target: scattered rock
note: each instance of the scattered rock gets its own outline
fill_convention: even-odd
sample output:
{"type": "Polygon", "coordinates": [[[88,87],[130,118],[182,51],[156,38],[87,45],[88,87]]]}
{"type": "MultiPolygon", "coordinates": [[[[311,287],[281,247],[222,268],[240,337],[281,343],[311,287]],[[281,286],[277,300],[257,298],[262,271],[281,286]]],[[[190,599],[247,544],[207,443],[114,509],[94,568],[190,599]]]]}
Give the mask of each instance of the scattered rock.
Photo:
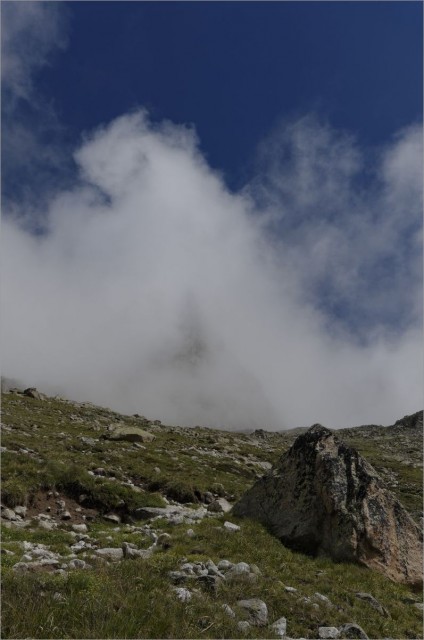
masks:
{"type": "Polygon", "coordinates": [[[320,639],[335,639],[339,638],[340,634],[340,632],[338,628],[334,627],[325,627],[323,626],[318,628],[318,634],[320,639]]]}
{"type": "Polygon", "coordinates": [[[50,531],[56,529],[57,527],[58,526],[56,522],[52,521],[43,520],[39,520],[38,525],[39,528],[42,528],[48,531],[50,531]]]}
{"type": "Polygon", "coordinates": [[[27,507],[23,506],[15,506],[14,509],[15,513],[20,516],[25,517],[25,516],[27,512],[27,507]]]}
{"type": "Polygon", "coordinates": [[[55,592],[52,597],[54,601],[58,602],[62,602],[65,601],[65,597],[59,592],[55,592]]]}
{"type": "MultiPolygon", "coordinates": [[[[231,580],[233,578],[250,574],[250,565],[244,562],[240,562],[233,565],[228,571],[226,575],[227,579],[231,580]]],[[[222,566],[220,562],[217,567],[221,569],[222,566]]]]}
{"type": "Polygon", "coordinates": [[[207,510],[210,512],[215,513],[225,513],[229,512],[232,508],[232,505],[224,498],[218,498],[210,503],[208,506],[207,510]]]}
{"type": "Polygon", "coordinates": [[[28,388],[23,391],[23,395],[24,395],[31,398],[39,400],[44,400],[45,398],[44,394],[41,394],[37,389],[33,387],[34,388],[28,388]]]}
{"type": "Polygon", "coordinates": [[[99,468],[95,468],[93,471],[94,474],[99,476],[103,476],[103,477],[107,475],[106,472],[106,470],[102,467],[97,467],[99,468]]]}
{"type": "Polygon", "coordinates": [[[205,587],[205,588],[213,593],[217,592],[219,584],[222,582],[222,578],[216,575],[211,575],[201,575],[197,577],[197,582],[205,587]]]}
{"type": "Polygon", "coordinates": [[[222,608],[226,614],[232,618],[235,618],[236,616],[235,612],[233,610],[229,605],[224,603],[223,605],[222,603],[222,608]]]}
{"type": "Polygon", "coordinates": [[[118,561],[123,559],[124,555],[122,548],[102,548],[96,550],[96,554],[108,560],[114,561],[118,561]]]}
{"type": "Polygon", "coordinates": [[[292,593],[296,593],[297,591],[298,590],[294,588],[289,586],[285,586],[284,588],[286,592],[292,593]]]}
{"type": "Polygon", "coordinates": [[[174,584],[181,584],[187,581],[187,580],[194,579],[195,577],[194,573],[191,575],[188,573],[184,571],[170,571],[168,574],[169,577],[174,584]]]}
{"type": "Polygon", "coordinates": [[[360,626],[354,623],[347,623],[340,626],[339,628],[340,638],[350,639],[369,640],[368,636],[360,626]]]}
{"type": "Polygon", "coordinates": [[[167,533],[163,533],[158,536],[157,540],[157,544],[163,548],[164,549],[169,549],[171,546],[172,542],[171,535],[167,533]]]}
{"type": "Polygon", "coordinates": [[[287,625],[287,621],[285,617],[281,617],[281,618],[274,622],[271,626],[271,627],[277,635],[281,638],[285,638],[286,634],[287,625]]]}
{"type": "Polygon", "coordinates": [[[69,563],[69,567],[73,569],[82,569],[91,568],[91,566],[81,559],[75,558],[76,559],[72,559],[69,563]]]}
{"type": "Polygon", "coordinates": [[[382,615],[386,617],[390,617],[388,612],[375,597],[368,593],[360,592],[356,592],[356,597],[367,602],[376,610],[382,615]]]}
{"type": "Polygon", "coordinates": [[[221,504],[216,500],[213,501],[209,503],[207,508],[208,512],[215,513],[223,513],[223,510],[221,504]]]}
{"type": "Polygon", "coordinates": [[[121,523],[121,519],[119,515],[115,514],[105,514],[107,515],[103,515],[103,519],[112,522],[116,524],[120,524],[121,523]]]}
{"type": "MultiPolygon", "coordinates": [[[[89,437],[82,436],[81,438],[80,436],[80,441],[84,444],[90,447],[92,447],[96,445],[98,441],[96,439],[89,437]]],[[[94,472],[90,471],[87,472],[91,474],[89,475],[94,475],[94,472]]]]}
{"type": "Polygon", "coordinates": [[[314,596],[312,597],[330,606],[333,606],[331,602],[328,597],[318,592],[315,592],[314,596]]]}
{"type": "Polygon", "coordinates": [[[256,626],[266,626],[268,617],[268,612],[266,604],[261,600],[257,598],[251,598],[253,599],[241,600],[237,601],[237,605],[248,617],[250,623],[256,626]]]}
{"type": "Polygon", "coordinates": [[[136,546],[134,545],[123,541],[122,546],[123,558],[130,558],[134,559],[139,558],[147,559],[152,555],[154,551],[155,545],[153,545],[147,549],[141,549],[133,548],[136,546]]]}
{"type": "Polygon", "coordinates": [[[1,511],[1,517],[4,519],[12,521],[17,520],[19,519],[14,510],[7,508],[6,508],[1,511]]]}
{"type": "Polygon", "coordinates": [[[244,632],[248,632],[250,630],[251,626],[249,622],[247,621],[240,621],[237,623],[237,627],[240,631],[244,632]]]}
{"type": "Polygon", "coordinates": [[[117,427],[110,433],[105,436],[108,439],[117,441],[140,442],[150,442],[154,440],[155,436],[149,432],[135,427],[117,427]]]}
{"type": "Polygon", "coordinates": [[[251,517],[259,520],[271,529],[286,546],[314,555],[324,553],[339,561],[356,561],[382,573],[392,580],[417,585],[422,585],[422,531],[392,493],[387,490],[374,468],[353,449],[340,442],[331,431],[319,425],[315,425],[297,438],[292,446],[281,458],[277,466],[254,485],[233,508],[234,515],[251,517]]]}
{"type": "Polygon", "coordinates": [[[173,589],[176,594],[178,599],[182,602],[190,602],[192,598],[192,593],[187,589],[183,587],[174,587],[173,589]]]}
{"type": "Polygon", "coordinates": [[[136,509],[133,515],[138,519],[149,520],[161,517],[166,519],[171,524],[194,523],[195,521],[203,519],[207,513],[206,509],[202,507],[194,509],[180,505],[169,505],[165,507],[143,507],[136,509]]]}
{"type": "Polygon", "coordinates": [[[88,528],[86,524],[74,524],[73,523],[72,528],[75,532],[84,533],[88,531],[88,528]]]}
{"type": "Polygon", "coordinates": [[[240,526],[239,526],[228,521],[226,521],[223,526],[227,531],[232,532],[236,532],[240,530],[240,526]]]}
{"type": "Polygon", "coordinates": [[[218,562],[217,568],[222,571],[226,571],[234,566],[233,563],[228,560],[224,559],[218,562]]]}
{"type": "Polygon", "coordinates": [[[29,563],[27,562],[20,561],[13,566],[13,571],[20,572],[25,572],[29,570],[29,563]]]}
{"type": "Polygon", "coordinates": [[[28,562],[21,562],[17,563],[13,566],[13,570],[19,572],[50,572],[58,569],[60,564],[59,560],[51,559],[41,559],[43,560],[28,562]]]}

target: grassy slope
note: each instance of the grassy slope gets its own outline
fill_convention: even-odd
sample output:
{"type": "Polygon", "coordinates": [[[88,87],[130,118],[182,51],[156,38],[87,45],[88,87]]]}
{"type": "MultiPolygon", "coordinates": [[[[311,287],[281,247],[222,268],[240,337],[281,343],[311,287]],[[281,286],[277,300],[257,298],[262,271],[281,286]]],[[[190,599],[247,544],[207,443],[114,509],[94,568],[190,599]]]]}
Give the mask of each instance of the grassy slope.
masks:
{"type": "MultiPolygon", "coordinates": [[[[16,575],[10,567],[22,556],[19,541],[45,542],[54,551],[65,552],[72,539],[65,530],[45,531],[33,527],[24,530],[4,529],[2,539],[3,547],[15,552],[16,556],[3,556],[3,637],[66,638],[226,638],[245,637],[219,606],[224,602],[232,605],[240,598],[259,597],[267,602],[270,622],[284,615],[288,620],[288,636],[315,638],[318,626],[355,622],[361,625],[372,638],[422,638],[421,613],[406,601],[419,598],[406,587],[393,584],[378,574],[354,565],[336,564],[326,559],[313,559],[288,551],[259,524],[229,517],[230,521],[241,524],[241,531],[231,535],[219,528],[225,518],[207,519],[194,526],[195,538],[187,537],[187,525],[161,525],[172,537],[172,548],[156,553],[151,559],[130,561],[86,571],[71,571],[66,578],[52,574],[16,575]],[[223,559],[255,563],[261,572],[256,582],[224,584],[215,595],[202,590],[187,605],[177,601],[170,587],[167,571],[178,569],[183,557],[190,560],[223,559]],[[357,590],[373,594],[391,614],[388,619],[354,596],[357,590]],[[316,592],[328,596],[333,606],[321,604],[316,608],[301,599],[316,592]],[[296,594],[285,592],[285,585],[297,588],[296,594]],[[63,599],[53,599],[58,592],[63,599]]],[[[261,441],[248,435],[197,428],[189,430],[142,424],[157,437],[142,450],[127,442],[111,442],[100,438],[109,424],[141,425],[141,419],[122,416],[98,407],[83,406],[52,399],[41,401],[6,393],[3,398],[3,425],[2,445],[8,449],[2,456],[3,500],[9,504],[28,503],[40,490],[55,487],[67,495],[88,494],[99,513],[114,508],[130,511],[141,505],[160,505],[161,492],[171,497],[195,501],[206,490],[238,496],[262,473],[260,462],[274,462],[294,438],[289,434],[274,434],[261,441]],[[102,466],[118,480],[92,478],[86,471],[102,466]],[[140,486],[141,493],[119,483],[130,478],[140,486]],[[97,442],[87,446],[80,437],[94,438],[97,442]],[[21,447],[34,453],[22,453],[21,447]]],[[[392,446],[382,450],[381,443],[352,429],[348,437],[371,462],[395,474],[398,484],[394,489],[411,508],[418,510],[421,498],[422,470],[401,463],[391,456],[392,446]]],[[[123,540],[147,546],[140,533],[133,534],[123,525],[119,529],[102,521],[100,516],[90,525],[90,532],[103,546],[120,546],[123,540]]],[[[269,629],[254,628],[248,637],[272,637],[269,629]]],[[[392,444],[399,453],[399,441],[392,444]]]]}

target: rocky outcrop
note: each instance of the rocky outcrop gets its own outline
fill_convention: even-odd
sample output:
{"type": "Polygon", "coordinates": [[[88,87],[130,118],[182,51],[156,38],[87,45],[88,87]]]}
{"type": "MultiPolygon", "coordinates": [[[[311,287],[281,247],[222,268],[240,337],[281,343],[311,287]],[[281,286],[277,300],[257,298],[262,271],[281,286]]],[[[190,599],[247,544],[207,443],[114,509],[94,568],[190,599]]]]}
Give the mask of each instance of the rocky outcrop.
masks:
{"type": "Polygon", "coordinates": [[[298,437],[292,446],[281,458],[277,466],[259,480],[241,499],[233,508],[234,515],[251,517],[262,522],[287,546],[312,555],[325,554],[338,561],[356,561],[381,572],[392,580],[416,585],[422,583],[422,534],[414,521],[392,493],[387,490],[374,468],[353,449],[340,442],[331,431],[320,425],[314,425],[304,434],[298,437]]]}
{"type": "Polygon", "coordinates": [[[43,400],[46,398],[44,394],[40,393],[35,387],[32,387],[28,388],[23,391],[23,395],[24,395],[31,398],[39,400],[43,400]]]}
{"type": "Polygon", "coordinates": [[[153,441],[155,437],[152,433],[138,428],[138,427],[124,427],[119,427],[113,430],[110,434],[106,434],[105,438],[116,441],[140,442],[144,443],[153,441]]]}
{"type": "Polygon", "coordinates": [[[407,430],[422,431],[423,427],[423,412],[422,410],[410,415],[405,416],[401,419],[397,420],[395,424],[393,425],[393,429],[407,430]]]}

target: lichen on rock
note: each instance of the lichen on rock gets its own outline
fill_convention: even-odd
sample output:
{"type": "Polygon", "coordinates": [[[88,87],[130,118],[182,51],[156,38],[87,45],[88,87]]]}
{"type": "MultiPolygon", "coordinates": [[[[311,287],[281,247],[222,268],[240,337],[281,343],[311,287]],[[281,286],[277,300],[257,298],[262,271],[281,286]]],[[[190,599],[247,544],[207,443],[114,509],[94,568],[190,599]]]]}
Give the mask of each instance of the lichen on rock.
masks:
{"type": "Polygon", "coordinates": [[[409,514],[392,493],[388,491],[375,469],[354,449],[341,442],[329,429],[317,424],[298,437],[276,466],[252,486],[232,509],[235,516],[247,516],[263,522],[287,547],[313,555],[325,554],[337,561],[355,561],[379,571],[394,581],[417,585],[422,584],[422,533],[409,514]]]}

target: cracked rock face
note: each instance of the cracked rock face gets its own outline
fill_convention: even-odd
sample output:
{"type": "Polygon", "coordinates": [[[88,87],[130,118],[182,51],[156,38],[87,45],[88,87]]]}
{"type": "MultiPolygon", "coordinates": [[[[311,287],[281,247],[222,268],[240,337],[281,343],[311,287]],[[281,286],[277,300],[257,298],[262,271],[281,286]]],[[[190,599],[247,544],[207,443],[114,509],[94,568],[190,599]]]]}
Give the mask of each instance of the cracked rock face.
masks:
{"type": "Polygon", "coordinates": [[[387,490],[374,468],[353,449],[340,442],[331,431],[320,425],[315,425],[298,437],[292,446],[281,458],[277,466],[259,480],[241,499],[233,508],[234,515],[251,517],[262,522],[287,546],[293,549],[314,555],[323,553],[338,561],[355,561],[379,571],[394,581],[418,585],[422,584],[422,534],[412,518],[391,492],[387,490]]]}

